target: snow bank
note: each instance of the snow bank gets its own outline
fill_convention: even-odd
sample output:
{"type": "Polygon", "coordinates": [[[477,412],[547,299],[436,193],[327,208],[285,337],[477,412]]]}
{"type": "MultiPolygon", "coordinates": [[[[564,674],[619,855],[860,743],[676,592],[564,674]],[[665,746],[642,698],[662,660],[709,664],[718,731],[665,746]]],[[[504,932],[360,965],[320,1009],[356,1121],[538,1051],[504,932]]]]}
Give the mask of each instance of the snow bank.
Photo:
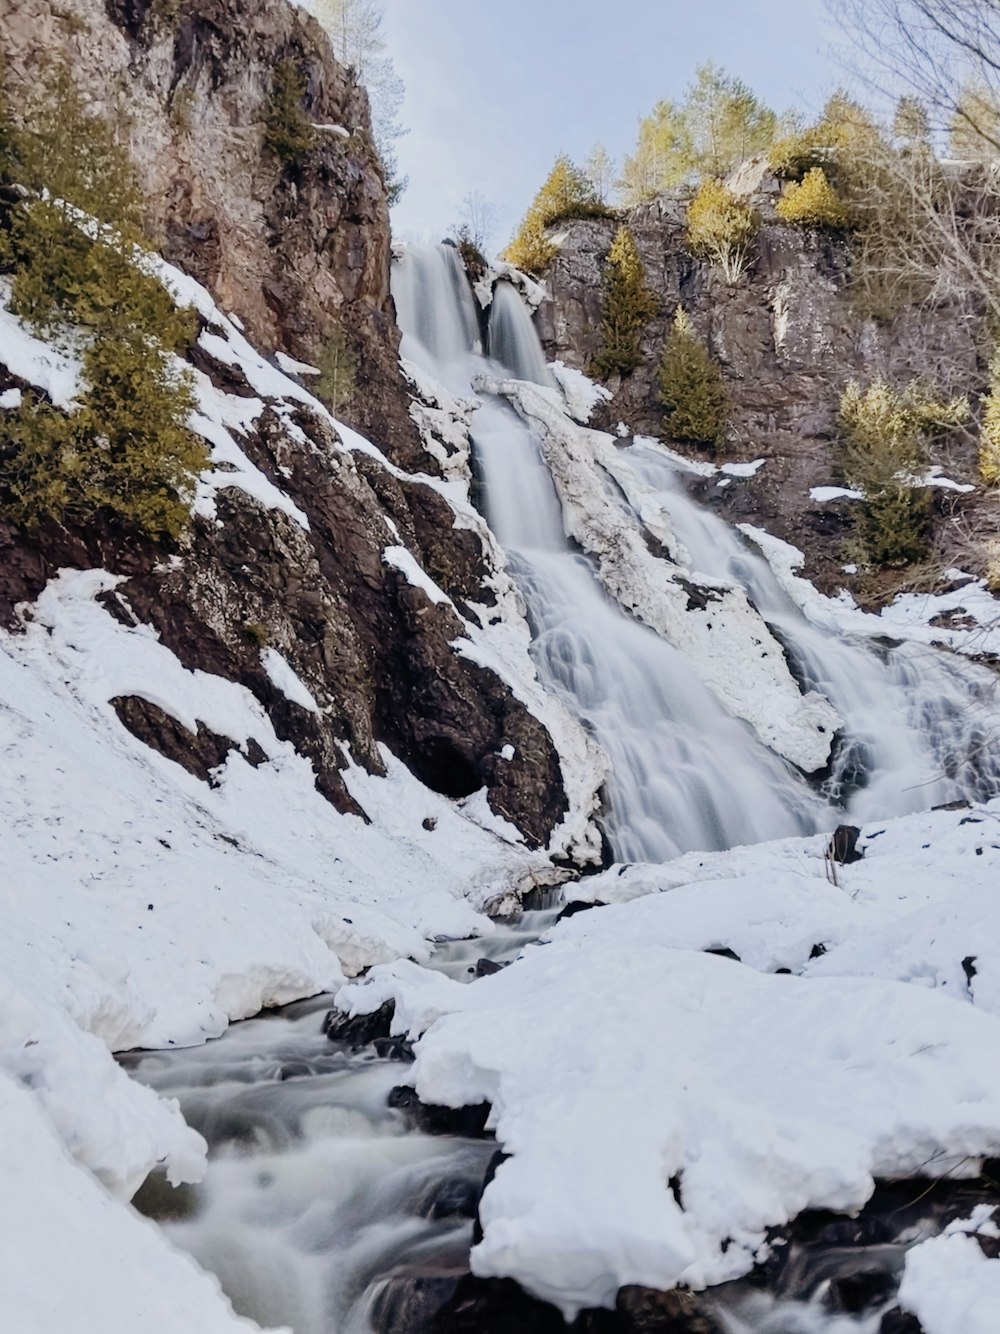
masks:
{"type": "Polygon", "coordinates": [[[691,659],[703,681],[732,713],[748,722],[765,744],[809,773],[825,765],[840,719],[829,702],[815,691],[802,695],[788,668],[782,648],[740,587],[728,581],[708,578],[677,564],[683,555],[667,514],[648,485],[640,480],[610,436],[574,425],[539,388],[519,380],[490,380],[481,387],[509,398],[539,430],[545,459],[559,495],[567,533],[597,559],[599,580],[621,605],[691,659]],[[649,547],[659,542],[671,560],[660,559],[649,547]]]}
{"type": "MultiPolygon", "coordinates": [[[[950,1225],[941,1236],[922,1242],[907,1253],[903,1278],[899,1292],[899,1306],[918,1317],[925,1334],[995,1334],[1000,1308],[1000,1260],[987,1258],[972,1234],[977,1233],[995,1239],[1000,1234],[994,1223],[974,1217],[964,1223],[950,1225]]],[[[993,1213],[987,1206],[985,1214],[993,1213]]]]}
{"type": "Polygon", "coordinates": [[[1000,603],[988,590],[984,581],[955,570],[947,573],[956,583],[949,592],[937,594],[901,594],[877,613],[863,612],[843,588],[834,599],[819,592],[812,583],[799,574],[806,558],[798,548],[752,525],[739,525],[740,531],[751,540],[767,560],[783,588],[813,624],[831,632],[876,637],[888,636],[950,649],[971,656],[1000,657],[1000,603]]]}
{"type": "Polygon", "coordinates": [[[476,1274],[514,1277],[571,1316],[582,1306],[612,1304],[620,1285],[703,1287],[747,1273],[761,1254],[767,1231],[809,1208],[855,1211],[871,1196],[875,1178],[975,1173],[979,1160],[1000,1148],[1000,1069],[983,1065],[982,1054],[1000,1039],[1000,1020],[912,986],[850,978],[817,980],[761,974],[736,962],[672,947],[659,930],[655,910],[644,914],[641,931],[629,929],[638,904],[603,913],[603,931],[580,937],[572,920],[542,949],[528,950],[515,965],[468,987],[408,965],[382,967],[340,998],[366,1012],[393,998],[399,1027],[423,1033],[412,1078],[422,1100],[454,1107],[488,1100],[499,1145],[512,1157],[499,1168],[480,1205],[485,1237],[472,1253],[476,1274]]]}
{"type": "Polygon", "coordinates": [[[125,1209],[72,1160],[40,1112],[31,1094],[0,1073],[0,1122],[3,1126],[2,1178],[5,1225],[0,1253],[0,1325],[11,1334],[59,1334],[85,1330],[92,1334],[248,1334],[258,1326],[235,1316],[214,1277],[202,1273],[191,1259],[172,1248],[158,1227],[125,1209]]]}

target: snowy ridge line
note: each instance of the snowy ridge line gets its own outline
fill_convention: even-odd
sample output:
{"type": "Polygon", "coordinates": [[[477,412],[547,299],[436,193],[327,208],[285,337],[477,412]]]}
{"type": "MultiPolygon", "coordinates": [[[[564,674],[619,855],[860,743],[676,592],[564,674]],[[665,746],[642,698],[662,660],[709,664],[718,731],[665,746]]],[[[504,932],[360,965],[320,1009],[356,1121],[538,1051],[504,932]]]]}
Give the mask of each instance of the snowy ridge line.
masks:
{"type": "Polygon", "coordinates": [[[803,696],[788,668],[782,648],[741,590],[727,581],[705,578],[694,571],[674,570],[650,552],[639,523],[607,484],[612,478],[641,513],[647,530],[664,544],[675,561],[683,557],[666,517],[656,504],[651,490],[638,480],[619,457],[611,437],[576,425],[540,389],[524,381],[486,378],[479,387],[509,399],[540,431],[544,456],[560,498],[567,533],[597,559],[599,580],[622,606],[695,662],[703,680],[731,712],[751,724],[764,744],[809,773],[825,765],[840,719],[827,699],[813,691],[803,696]]]}
{"type": "MultiPolygon", "coordinates": [[[[395,1002],[394,1031],[420,1037],[410,1078],[423,1101],[455,1107],[488,1101],[499,1146],[509,1155],[482,1197],[483,1240],[473,1252],[474,1273],[515,1278],[571,1317],[584,1306],[612,1304],[621,1285],[705,1287],[741,1276],[766,1256],[765,1234],[811,1208],[853,1213],[870,1197],[877,1179],[975,1176],[1000,1144],[1000,1069],[982,1057],[1000,1044],[1000,904],[992,890],[1000,863],[1000,800],[985,807],[912,816],[865,829],[863,861],[838,869],[839,887],[824,876],[825,835],[684,857],[662,867],[611,868],[587,885],[588,895],[607,901],[620,881],[640,898],[563,920],[510,967],[469,987],[408,962],[380,966],[339,993],[338,1004],[354,1014],[395,1002]],[[971,949],[976,959],[971,982],[962,966],[971,949]],[[737,962],[703,953],[732,948],[737,962]]],[[[935,1334],[992,1334],[993,1325],[955,1322],[954,1312],[986,1312],[1000,1269],[963,1236],[913,1251],[901,1296],[935,1334]],[[948,1305],[945,1286],[951,1272],[967,1297],[948,1305]]]]}

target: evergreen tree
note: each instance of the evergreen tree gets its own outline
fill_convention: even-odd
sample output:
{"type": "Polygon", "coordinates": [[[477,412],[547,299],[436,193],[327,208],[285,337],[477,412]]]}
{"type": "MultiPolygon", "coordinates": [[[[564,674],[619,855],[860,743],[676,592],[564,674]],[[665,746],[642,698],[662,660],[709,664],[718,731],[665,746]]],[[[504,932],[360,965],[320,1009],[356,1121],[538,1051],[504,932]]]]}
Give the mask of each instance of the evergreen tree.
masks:
{"type": "Polygon", "coordinates": [[[664,347],[660,369],[660,401],[665,409],[665,431],[668,439],[705,445],[716,451],[724,446],[728,437],[728,397],[720,369],[696,334],[689,315],[678,305],[672,328],[664,347]]]}
{"type": "Polygon", "coordinates": [[[632,233],[624,225],[618,229],[609,252],[605,274],[601,329],[602,341],[601,350],[592,363],[592,374],[603,379],[613,374],[628,375],[642,363],[640,340],[642,330],[657,311],[657,299],[646,286],[644,269],[632,233]]]}

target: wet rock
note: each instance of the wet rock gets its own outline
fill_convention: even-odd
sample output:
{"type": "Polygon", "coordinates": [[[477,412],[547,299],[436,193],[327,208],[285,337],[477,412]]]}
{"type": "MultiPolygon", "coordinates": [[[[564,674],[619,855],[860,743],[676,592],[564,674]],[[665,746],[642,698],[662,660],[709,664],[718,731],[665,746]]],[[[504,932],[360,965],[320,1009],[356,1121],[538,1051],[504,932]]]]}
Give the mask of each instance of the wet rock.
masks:
{"type": "Polygon", "coordinates": [[[391,1275],[379,1288],[368,1311],[368,1318],[375,1334],[427,1334],[438,1327],[434,1321],[453,1296],[465,1270],[455,1272],[391,1275]]]}
{"type": "Polygon", "coordinates": [[[474,967],[474,973],[477,978],[494,974],[502,970],[505,965],[496,961],[485,958],[480,958],[476,963],[474,967]]]}
{"type": "Polygon", "coordinates": [[[911,1314],[903,1312],[898,1307],[884,1313],[879,1329],[879,1334],[923,1334],[923,1328],[917,1318],[911,1314]]]}
{"type": "Polygon", "coordinates": [[[331,1041],[344,1043],[353,1050],[359,1050],[370,1045],[379,1039],[389,1039],[395,1008],[394,1003],[390,1000],[371,1013],[352,1016],[341,1010],[330,1009],[323,1020],[321,1032],[331,1041]]]}
{"type": "Polygon", "coordinates": [[[474,1219],[483,1188],[480,1182],[471,1178],[454,1177],[432,1183],[418,1201],[415,1210],[420,1216],[431,1219],[456,1218],[474,1219]]]}
{"type": "Polygon", "coordinates": [[[836,1278],[831,1281],[827,1290],[827,1305],[832,1312],[860,1315],[877,1306],[881,1306],[893,1296],[898,1286],[899,1273],[876,1268],[869,1270],[862,1269],[836,1278]]]}
{"type": "Polygon", "coordinates": [[[427,1134],[451,1136],[466,1138],[482,1138],[487,1133],[485,1129],[491,1106],[486,1103],[456,1109],[422,1103],[412,1087],[402,1085],[391,1089],[388,1099],[389,1106],[404,1113],[409,1126],[427,1134]]]}
{"type": "Polygon", "coordinates": [[[857,843],[862,831],[857,826],[841,825],[834,830],[828,849],[827,855],[834,861],[843,865],[849,865],[861,860],[865,854],[857,849],[857,843]]]}
{"type": "Polygon", "coordinates": [[[565,905],[556,916],[557,923],[583,912],[602,907],[607,906],[603,901],[597,900],[593,901],[573,900],[565,905]]]}
{"type": "Polygon", "coordinates": [[[154,1171],[149,1174],[132,1199],[131,1204],[140,1213],[159,1222],[180,1222],[191,1218],[197,1213],[198,1201],[197,1187],[187,1184],[172,1186],[162,1172],[154,1171]]]}
{"type": "Polygon", "coordinates": [[[680,1290],[663,1292],[636,1286],[626,1286],[619,1291],[616,1303],[616,1311],[622,1318],[621,1330],[626,1334],[724,1334],[724,1328],[706,1309],[702,1298],[692,1293],[680,1290]]]}

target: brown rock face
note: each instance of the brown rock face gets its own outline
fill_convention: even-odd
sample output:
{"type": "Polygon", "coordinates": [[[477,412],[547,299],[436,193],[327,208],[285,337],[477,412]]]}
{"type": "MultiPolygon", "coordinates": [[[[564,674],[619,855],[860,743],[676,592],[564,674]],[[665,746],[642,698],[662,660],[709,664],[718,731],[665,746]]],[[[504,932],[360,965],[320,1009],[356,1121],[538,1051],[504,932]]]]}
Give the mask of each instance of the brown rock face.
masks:
{"type": "MultiPolygon", "coordinates": [[[[809,488],[837,482],[834,440],[840,396],[849,378],[867,382],[880,373],[901,384],[917,376],[930,377],[945,394],[979,393],[984,385],[979,321],[954,305],[904,310],[890,325],[861,316],[849,288],[850,254],[844,235],[782,223],[772,208],[778,183],[767,176],[755,201],[764,220],[751,269],[734,287],[726,286],[720,271],[693,258],[684,244],[685,212],[681,199],[668,197],[633,212],[627,220],[635,236],[649,285],[660,300],[660,310],[643,335],[644,364],[624,381],[609,384],[616,395],[604,412],[603,425],[625,420],[634,431],[665,436],[658,381],[658,363],[678,302],[683,305],[723,370],[732,404],[733,453],[741,458],[765,457],[768,463],[754,476],[717,491],[714,480],[700,487],[699,497],[717,504],[732,521],[757,523],[807,551],[810,574],[822,583],[842,582],[842,539],[850,530],[850,507],[810,502],[809,488]]],[[[547,356],[585,370],[599,347],[604,265],[617,222],[590,219],[560,225],[566,236],[545,278],[549,293],[536,318],[547,356]]],[[[970,439],[947,464],[974,474],[974,448],[970,439]]],[[[956,501],[938,492],[938,507],[949,514],[956,501]]]]}
{"type": "MultiPolygon", "coordinates": [[[[500,678],[453,647],[494,603],[492,554],[426,478],[437,471],[410,418],[411,396],[398,370],[398,337],[389,290],[390,237],[383,173],[371,141],[366,94],[332,57],[326,36],[314,21],[283,0],[204,0],[196,6],[157,0],[41,0],[0,0],[0,71],[14,103],[64,56],[91,104],[117,116],[146,188],[150,228],[167,258],[202,282],[265,353],[277,349],[309,361],[336,327],[345,328],[359,358],[358,389],[344,413],[392,462],[343,449],[328,419],[296,398],[270,400],[239,437],[239,450],[307,516],[308,527],[232,486],[217,492],[215,515],[198,517],[174,560],[122,535],[109,516],[72,532],[52,525],[27,534],[0,523],[0,623],[10,626],[60,567],[105,567],[123,580],[101,599],[106,611],[129,624],[150,624],[184,665],[240,683],[259,700],[276,732],[312,762],[318,789],[340,810],[363,814],[342,779],[349,761],[381,774],[383,743],[434,791],[459,799],[485,787],[492,810],[516,824],[531,847],[543,846],[567,809],[559,758],[549,733],[500,678]],[[289,59],[307,80],[306,112],[316,126],[317,146],[284,167],[264,148],[264,122],[275,65],[289,59]],[[285,697],[266,671],[264,648],[280,651],[316,701],[316,712],[285,697]],[[431,598],[383,558],[390,545],[403,545],[452,601],[431,598]]],[[[121,722],[152,747],[206,781],[234,746],[225,736],[190,731],[136,695],[113,700],[121,722]]],[[[219,392],[245,399],[258,396],[239,367],[217,360],[210,340],[195,347],[190,360],[219,392]]],[[[0,346],[0,390],[28,387],[5,370],[0,346]]],[[[269,758],[252,742],[243,753],[252,764],[269,758]]]]}
{"type": "Polygon", "coordinates": [[[359,361],[358,391],[345,413],[353,425],[380,438],[394,458],[412,466],[419,448],[397,370],[398,337],[389,290],[390,240],[384,176],[371,137],[367,94],[333,57],[328,39],[317,23],[292,4],[267,0],[203,0],[197,5],[140,0],[0,0],[0,75],[15,107],[44,82],[55,61],[64,57],[92,107],[115,118],[139,171],[148,201],[148,228],[167,258],[206,285],[223,308],[239,317],[256,343],[307,360],[318,355],[334,327],[345,329],[359,361]],[[264,122],[276,64],[292,61],[306,81],[305,115],[317,126],[341,126],[349,135],[318,129],[315,147],[285,166],[264,147],[264,122]]]}

